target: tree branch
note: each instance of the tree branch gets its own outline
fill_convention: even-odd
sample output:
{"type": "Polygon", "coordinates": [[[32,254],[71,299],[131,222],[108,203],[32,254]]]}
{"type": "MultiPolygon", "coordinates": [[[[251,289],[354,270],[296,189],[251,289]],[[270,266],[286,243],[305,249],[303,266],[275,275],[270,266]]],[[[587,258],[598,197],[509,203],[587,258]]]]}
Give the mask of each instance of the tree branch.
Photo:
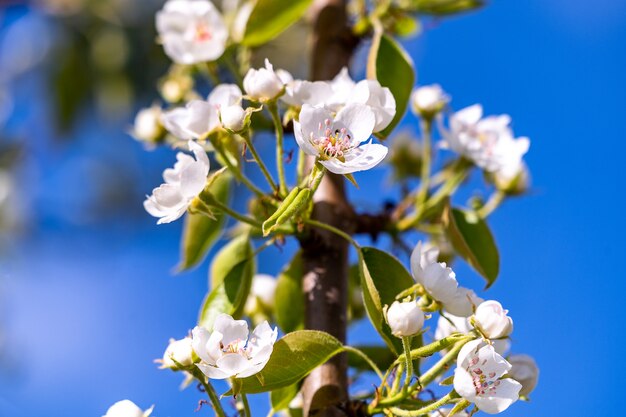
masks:
{"type": "MultiPolygon", "coordinates": [[[[305,302],[305,328],[326,331],[345,343],[346,338],[348,287],[348,243],[342,238],[324,230],[310,228],[308,233],[301,240],[302,253],[304,264],[303,286],[305,302]]],[[[348,25],[345,0],[315,0],[310,12],[313,25],[312,80],[327,80],[333,78],[343,67],[348,65],[357,42],[348,25]]],[[[303,387],[305,416],[327,417],[347,416],[347,363],[345,355],[340,355],[315,370],[306,378],[303,387]]],[[[351,234],[356,230],[354,211],[346,200],[343,176],[325,175],[314,197],[313,219],[331,225],[351,234]]],[[[307,158],[307,169],[311,169],[314,163],[313,158],[307,158]]]]}

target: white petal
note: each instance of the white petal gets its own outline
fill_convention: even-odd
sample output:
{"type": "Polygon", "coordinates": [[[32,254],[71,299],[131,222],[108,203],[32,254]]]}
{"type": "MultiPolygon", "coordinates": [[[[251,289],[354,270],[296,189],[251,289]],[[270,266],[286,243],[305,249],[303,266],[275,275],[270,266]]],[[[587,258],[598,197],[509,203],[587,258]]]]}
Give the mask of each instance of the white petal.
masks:
{"type": "Polygon", "coordinates": [[[231,106],[240,103],[242,99],[242,93],[240,89],[237,85],[233,84],[219,84],[212,90],[207,99],[207,102],[213,105],[218,106],[218,108],[231,106]]]}
{"type": "Polygon", "coordinates": [[[205,166],[199,162],[195,162],[184,169],[181,174],[180,191],[183,196],[187,199],[191,199],[198,195],[202,191],[206,184],[207,171],[205,166]]]}
{"type": "Polygon", "coordinates": [[[481,119],[483,112],[482,106],[480,104],[476,104],[465,108],[455,113],[453,116],[454,121],[455,121],[470,125],[476,124],[481,119]]]}
{"type": "Polygon", "coordinates": [[[136,404],[129,400],[122,400],[112,405],[108,410],[104,417],[144,417],[144,411],[139,408],[136,404]]]}
{"type": "Polygon", "coordinates": [[[333,117],[330,111],[324,108],[318,107],[314,107],[304,103],[299,115],[299,122],[304,139],[310,139],[311,133],[316,137],[323,133],[325,128],[325,121],[328,120],[332,123],[333,117]]]}
{"type": "Polygon", "coordinates": [[[454,377],[453,382],[455,391],[464,398],[469,401],[473,401],[476,397],[476,390],[473,383],[473,379],[466,369],[457,367],[454,372],[454,377]]]}
{"type": "Polygon", "coordinates": [[[336,159],[322,160],[319,162],[330,171],[337,174],[348,174],[369,169],[375,166],[383,160],[388,152],[388,148],[379,144],[367,144],[359,148],[352,150],[350,156],[349,154],[350,159],[346,158],[346,162],[342,162],[336,159]]]}
{"type": "Polygon", "coordinates": [[[498,381],[499,383],[495,396],[488,396],[484,397],[478,396],[475,399],[475,403],[480,410],[489,414],[497,414],[504,411],[514,402],[518,400],[520,391],[522,387],[520,383],[512,379],[507,378],[498,381]]]}
{"type": "Polygon", "coordinates": [[[249,361],[242,355],[238,353],[228,353],[223,356],[218,360],[216,364],[219,369],[225,373],[234,376],[247,369],[250,365],[249,361]]]}
{"type": "Polygon", "coordinates": [[[218,368],[214,366],[206,365],[202,363],[198,363],[196,366],[202,371],[204,375],[211,379],[225,379],[231,377],[233,375],[218,368]]]}
{"type": "Polygon", "coordinates": [[[247,322],[244,320],[234,320],[231,316],[221,313],[223,314],[218,315],[214,323],[214,331],[219,331],[223,336],[222,344],[228,345],[232,342],[241,341],[245,342],[247,340],[249,331],[247,322]]]}
{"type": "Polygon", "coordinates": [[[376,120],[375,116],[371,109],[368,106],[360,104],[350,104],[338,111],[335,122],[344,126],[353,134],[353,143],[357,144],[366,141],[371,136],[376,120]]]}
{"type": "Polygon", "coordinates": [[[309,139],[304,137],[304,135],[302,131],[302,127],[300,123],[294,120],[294,136],[297,143],[300,148],[305,154],[315,156],[319,156],[319,151],[312,144],[309,139]]]}
{"type": "Polygon", "coordinates": [[[195,157],[196,161],[201,162],[205,167],[205,176],[208,175],[209,169],[210,169],[210,165],[208,157],[204,148],[195,142],[190,140],[188,143],[189,148],[193,153],[195,157]]]}

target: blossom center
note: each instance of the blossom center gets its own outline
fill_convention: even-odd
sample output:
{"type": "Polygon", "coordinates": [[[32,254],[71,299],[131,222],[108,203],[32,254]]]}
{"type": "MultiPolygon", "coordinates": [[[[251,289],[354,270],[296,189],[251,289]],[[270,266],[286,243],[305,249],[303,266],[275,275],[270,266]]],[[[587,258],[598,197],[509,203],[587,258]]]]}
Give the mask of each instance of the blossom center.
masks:
{"type": "Polygon", "coordinates": [[[211,40],[213,36],[207,24],[203,22],[197,22],[195,26],[195,41],[200,42],[204,42],[209,41],[211,40]]]}
{"type": "Polygon", "coordinates": [[[344,127],[337,129],[333,129],[332,123],[330,119],[326,119],[323,123],[319,123],[317,136],[311,131],[311,141],[321,150],[319,151],[328,157],[336,158],[345,163],[345,154],[353,148],[352,143],[352,137],[348,130],[344,127]]]}
{"type": "Polygon", "coordinates": [[[247,352],[245,348],[246,342],[240,339],[238,339],[231,342],[227,345],[220,344],[220,348],[222,352],[228,354],[233,353],[245,356],[246,358],[248,357],[247,352]]]}
{"type": "Polygon", "coordinates": [[[495,372],[486,373],[483,368],[487,361],[485,360],[481,361],[478,356],[474,354],[470,358],[467,370],[471,377],[475,391],[477,396],[496,396],[497,388],[499,386],[501,381],[497,377],[495,372]]]}

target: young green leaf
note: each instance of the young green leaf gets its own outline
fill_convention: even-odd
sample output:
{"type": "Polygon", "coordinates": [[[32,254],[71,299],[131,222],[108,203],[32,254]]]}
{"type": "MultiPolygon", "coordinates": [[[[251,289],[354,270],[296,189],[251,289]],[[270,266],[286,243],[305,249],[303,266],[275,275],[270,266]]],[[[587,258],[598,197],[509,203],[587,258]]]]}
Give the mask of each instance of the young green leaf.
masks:
{"type": "Polygon", "coordinates": [[[303,269],[301,256],[298,252],[291,261],[280,274],[277,279],[277,283],[275,295],[275,313],[278,326],[286,333],[288,333],[302,328],[304,321],[304,305],[301,301],[303,296],[302,287],[302,273],[303,269]]]}
{"type": "Polygon", "coordinates": [[[296,397],[300,389],[299,384],[296,383],[283,388],[281,388],[271,391],[270,396],[270,401],[273,412],[281,411],[287,408],[292,400],[296,397]]]}
{"type": "Polygon", "coordinates": [[[287,387],[300,381],[314,369],[324,363],[337,354],[343,352],[343,346],[341,342],[329,334],[320,331],[308,330],[300,330],[286,335],[275,343],[273,352],[267,364],[259,374],[241,380],[242,384],[240,392],[247,393],[257,393],[271,391],[287,387]]]}
{"type": "Polygon", "coordinates": [[[397,294],[413,285],[414,282],[410,274],[402,264],[394,257],[380,250],[370,247],[361,248],[362,260],[360,267],[364,301],[369,318],[373,325],[394,353],[398,354],[403,351],[401,340],[392,335],[383,313],[384,305],[391,305],[395,300],[397,294]]]}
{"type": "Polygon", "coordinates": [[[412,60],[399,43],[392,38],[386,35],[376,35],[369,53],[367,69],[367,77],[370,79],[377,79],[382,86],[389,88],[396,101],[396,113],[394,119],[383,131],[376,133],[379,138],[384,139],[390,134],[403,117],[406,111],[415,81],[415,72],[412,60]]]}
{"type": "Polygon", "coordinates": [[[471,266],[487,280],[487,288],[495,282],[499,272],[499,254],[493,237],[486,222],[482,219],[474,211],[461,210],[452,208],[448,203],[446,206],[442,217],[447,236],[457,253],[471,266]]]}
{"type": "Polygon", "coordinates": [[[273,39],[279,35],[302,17],[312,2],[312,0],[257,0],[256,4],[253,9],[247,22],[244,36],[241,43],[246,46],[252,47],[261,45],[273,39]]]}
{"type": "Polygon", "coordinates": [[[200,311],[199,325],[212,329],[215,318],[221,313],[226,313],[236,318],[240,317],[249,293],[255,268],[254,264],[253,249],[247,234],[243,234],[221,249],[214,259],[210,269],[211,273],[211,290],[206,296],[200,311]]]}
{"type": "MultiPolygon", "coordinates": [[[[201,262],[220,236],[227,218],[222,212],[215,211],[215,220],[201,213],[192,214],[190,213],[186,214],[181,243],[181,260],[177,270],[182,271],[190,269],[196,266],[201,262]]],[[[227,171],[223,171],[208,188],[211,194],[221,202],[227,205],[230,197],[232,181],[232,175],[227,171]]]]}

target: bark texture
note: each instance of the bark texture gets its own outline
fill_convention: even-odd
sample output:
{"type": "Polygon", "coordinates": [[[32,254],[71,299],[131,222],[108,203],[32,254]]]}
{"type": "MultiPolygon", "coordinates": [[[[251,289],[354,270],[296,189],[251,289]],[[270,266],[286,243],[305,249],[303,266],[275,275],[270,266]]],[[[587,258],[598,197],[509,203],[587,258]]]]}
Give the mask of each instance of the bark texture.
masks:
{"type": "MultiPolygon", "coordinates": [[[[326,331],[345,343],[346,337],[348,290],[348,243],[342,238],[323,230],[313,229],[301,241],[304,269],[303,284],[305,303],[305,328],[326,331]]],[[[313,25],[312,80],[330,80],[345,66],[349,64],[356,42],[347,23],[345,0],[315,0],[310,15],[313,25]]],[[[312,372],[305,380],[303,388],[305,416],[325,417],[347,416],[347,364],[345,355],[340,355],[312,372]]],[[[356,231],[355,214],[346,199],[344,177],[327,173],[314,197],[314,208],[312,217],[316,220],[336,227],[351,235],[356,231]]],[[[308,169],[314,164],[314,159],[308,159],[308,169]]]]}

